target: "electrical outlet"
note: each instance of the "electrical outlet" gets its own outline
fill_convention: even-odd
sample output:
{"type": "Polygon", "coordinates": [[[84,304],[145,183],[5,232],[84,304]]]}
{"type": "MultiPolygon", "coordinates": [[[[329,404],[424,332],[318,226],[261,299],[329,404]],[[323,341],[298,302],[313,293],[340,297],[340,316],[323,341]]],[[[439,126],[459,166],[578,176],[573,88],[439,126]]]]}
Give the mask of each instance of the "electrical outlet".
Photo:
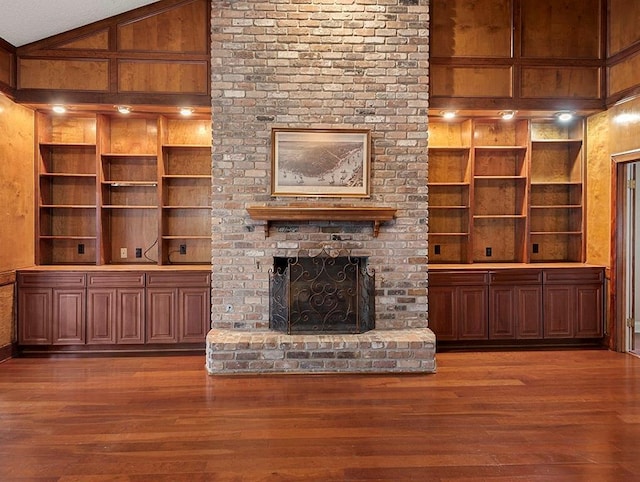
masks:
{"type": "Polygon", "coordinates": [[[491,257],[492,255],[492,248],[490,247],[486,247],[485,251],[485,255],[488,257],[491,257]]]}
{"type": "Polygon", "coordinates": [[[435,244],[437,245],[434,245],[434,254],[436,255],[440,255],[441,253],[441,246],[439,244],[435,244]]]}
{"type": "Polygon", "coordinates": [[[138,258],[142,258],[142,248],[137,247],[136,249],[135,247],[135,257],[138,258]]]}
{"type": "Polygon", "coordinates": [[[534,254],[539,253],[539,247],[538,243],[534,243],[532,247],[532,251],[534,254]]]}
{"type": "Polygon", "coordinates": [[[186,255],[187,253],[187,245],[185,244],[181,244],[179,247],[179,254],[182,255],[186,255]]]}
{"type": "Polygon", "coordinates": [[[128,256],[128,252],[126,247],[121,247],[120,250],[120,256],[122,259],[126,259],[128,256]]]}
{"type": "Polygon", "coordinates": [[[79,243],[77,246],[77,253],[80,254],[85,254],[85,245],[83,243],[79,243]]]}

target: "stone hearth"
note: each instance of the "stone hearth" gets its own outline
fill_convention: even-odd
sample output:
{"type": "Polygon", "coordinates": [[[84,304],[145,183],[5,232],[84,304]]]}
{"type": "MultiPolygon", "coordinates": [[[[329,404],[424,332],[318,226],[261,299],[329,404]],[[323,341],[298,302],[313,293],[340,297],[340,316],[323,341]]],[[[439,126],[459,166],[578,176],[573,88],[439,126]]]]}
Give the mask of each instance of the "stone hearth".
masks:
{"type": "Polygon", "coordinates": [[[213,329],[207,336],[206,368],[210,374],[289,373],[337,373],[370,372],[374,373],[397,372],[433,373],[436,369],[435,352],[435,336],[429,329],[386,330],[374,330],[361,334],[288,335],[276,332],[246,332],[213,329]]]}

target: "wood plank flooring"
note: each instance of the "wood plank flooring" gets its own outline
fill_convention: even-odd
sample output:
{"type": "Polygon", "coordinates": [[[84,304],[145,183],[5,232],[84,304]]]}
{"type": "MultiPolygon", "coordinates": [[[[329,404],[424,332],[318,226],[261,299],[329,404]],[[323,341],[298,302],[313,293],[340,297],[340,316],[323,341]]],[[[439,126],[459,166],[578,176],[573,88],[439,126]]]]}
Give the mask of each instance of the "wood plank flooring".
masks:
{"type": "Polygon", "coordinates": [[[602,350],[439,353],[437,375],[288,375],[213,377],[206,374],[203,355],[178,357],[12,359],[0,365],[0,481],[14,481],[406,481],[640,481],[640,358],[602,350]]]}

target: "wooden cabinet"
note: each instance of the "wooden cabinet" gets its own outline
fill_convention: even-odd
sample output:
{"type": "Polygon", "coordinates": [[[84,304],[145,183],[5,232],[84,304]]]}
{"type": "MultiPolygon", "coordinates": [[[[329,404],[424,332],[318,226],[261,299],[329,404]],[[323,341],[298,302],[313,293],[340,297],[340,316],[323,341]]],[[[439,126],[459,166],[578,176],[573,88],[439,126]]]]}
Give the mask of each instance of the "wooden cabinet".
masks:
{"type": "Polygon", "coordinates": [[[437,340],[447,342],[485,342],[492,345],[503,344],[546,342],[574,340],[599,340],[603,335],[603,286],[604,274],[602,268],[591,267],[559,268],[510,268],[479,270],[457,269],[430,271],[429,276],[429,326],[436,335],[437,340]]]}
{"type": "Polygon", "coordinates": [[[177,306],[177,290],[169,288],[149,288],[147,292],[147,305],[149,309],[149,315],[147,327],[147,339],[149,343],[175,343],[177,340],[177,319],[178,315],[177,306]]]}
{"type": "Polygon", "coordinates": [[[181,342],[191,342],[203,340],[210,328],[209,273],[204,273],[199,276],[179,274],[152,273],[148,275],[147,287],[147,304],[149,311],[147,326],[147,342],[152,343],[181,342]]]}
{"type": "Polygon", "coordinates": [[[544,119],[506,121],[481,118],[447,121],[432,117],[429,129],[429,263],[493,263],[582,262],[584,258],[584,230],[583,149],[584,127],[581,120],[562,126],[556,120],[544,119]]]}
{"type": "Polygon", "coordinates": [[[429,326],[436,334],[437,340],[482,340],[488,338],[488,287],[487,283],[488,273],[484,272],[445,272],[441,273],[429,273],[429,326]]]}
{"type": "Polygon", "coordinates": [[[20,344],[52,344],[52,309],[53,305],[52,300],[52,289],[48,288],[21,288],[18,294],[18,319],[20,320],[18,324],[18,340],[20,344]]]}
{"type": "Polygon", "coordinates": [[[20,292],[19,301],[20,307],[19,316],[22,321],[19,331],[19,342],[23,344],[81,344],[85,342],[85,333],[84,290],[80,289],[26,288],[20,292]]]}
{"type": "Polygon", "coordinates": [[[545,338],[582,338],[601,337],[603,333],[603,272],[599,268],[589,270],[550,270],[544,273],[544,332],[545,338]]]}
{"type": "Polygon", "coordinates": [[[84,273],[64,273],[57,275],[53,273],[18,273],[18,337],[19,343],[39,345],[46,344],[76,344],[85,342],[85,294],[86,278],[84,273]]]}
{"type": "Polygon", "coordinates": [[[85,296],[84,289],[59,289],[57,288],[52,290],[53,309],[52,314],[53,337],[52,344],[71,344],[84,343],[85,339],[85,296]]]}
{"type": "Polygon", "coordinates": [[[144,273],[88,273],[87,302],[87,344],[127,344],[144,343],[144,335],[145,311],[144,294],[145,278],[144,273]]]}
{"type": "Polygon", "coordinates": [[[161,344],[169,347],[196,344],[204,346],[205,337],[210,327],[210,272],[198,270],[161,272],[125,271],[120,272],[98,271],[74,272],[48,271],[23,271],[18,273],[18,328],[20,345],[84,345],[88,349],[109,349],[116,350],[120,347],[136,347],[141,350],[146,346],[161,344]]]}
{"type": "Polygon", "coordinates": [[[538,269],[498,270],[490,273],[489,304],[489,338],[493,340],[524,339],[539,339],[543,338],[542,307],[542,271],[538,269]]]}
{"type": "Polygon", "coordinates": [[[210,248],[211,130],[209,117],[186,118],[157,114],[103,114],[75,116],[69,115],[61,116],[40,112],[36,115],[36,135],[38,140],[36,189],[38,201],[37,220],[37,265],[83,264],[88,265],[131,264],[210,264],[210,248]]]}

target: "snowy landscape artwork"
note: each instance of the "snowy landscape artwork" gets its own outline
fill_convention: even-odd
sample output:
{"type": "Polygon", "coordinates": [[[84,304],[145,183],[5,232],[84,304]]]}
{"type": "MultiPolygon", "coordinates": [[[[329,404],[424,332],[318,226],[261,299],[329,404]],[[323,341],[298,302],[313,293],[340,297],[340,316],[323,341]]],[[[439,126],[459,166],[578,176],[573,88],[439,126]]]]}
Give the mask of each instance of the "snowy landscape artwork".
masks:
{"type": "Polygon", "coordinates": [[[272,133],[272,196],[320,196],[343,197],[369,197],[370,134],[369,130],[347,129],[283,129],[273,128],[272,133]]]}

